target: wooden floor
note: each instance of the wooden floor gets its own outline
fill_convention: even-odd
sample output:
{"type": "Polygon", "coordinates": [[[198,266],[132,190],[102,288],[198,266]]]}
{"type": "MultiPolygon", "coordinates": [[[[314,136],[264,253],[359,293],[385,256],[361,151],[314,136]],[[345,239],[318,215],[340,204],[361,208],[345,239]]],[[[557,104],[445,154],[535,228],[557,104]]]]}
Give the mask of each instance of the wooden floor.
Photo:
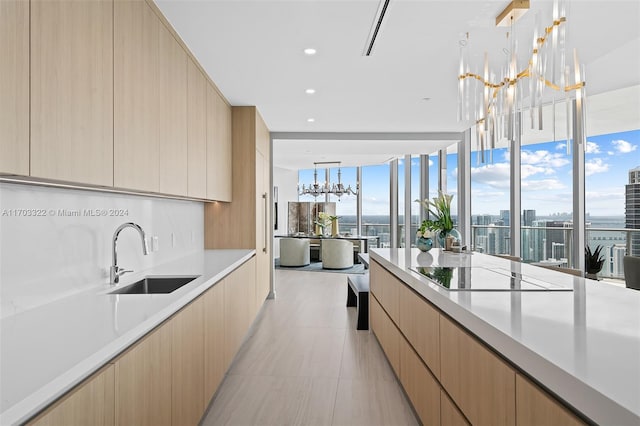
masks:
{"type": "Polygon", "coordinates": [[[267,301],[253,328],[252,334],[244,344],[203,420],[201,425],[413,425],[418,423],[375,337],[368,331],[356,331],[355,308],[346,308],[346,276],[342,274],[276,270],[276,283],[277,299],[267,301]]]}

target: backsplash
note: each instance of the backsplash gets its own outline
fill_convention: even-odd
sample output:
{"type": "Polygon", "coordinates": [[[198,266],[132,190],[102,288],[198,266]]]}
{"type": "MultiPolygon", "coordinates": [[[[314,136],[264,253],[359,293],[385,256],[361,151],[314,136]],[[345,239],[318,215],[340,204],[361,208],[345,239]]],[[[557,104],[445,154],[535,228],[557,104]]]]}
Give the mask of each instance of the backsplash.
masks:
{"type": "Polygon", "coordinates": [[[159,264],[202,250],[204,245],[204,207],[202,202],[175,200],[129,195],[4,183],[0,183],[0,316],[4,317],[109,282],[108,269],[112,262],[112,234],[121,223],[132,222],[139,224],[145,230],[152,250],[151,237],[157,237],[157,250],[144,257],[139,234],[133,229],[123,229],[118,239],[118,265],[139,272],[159,264]]]}

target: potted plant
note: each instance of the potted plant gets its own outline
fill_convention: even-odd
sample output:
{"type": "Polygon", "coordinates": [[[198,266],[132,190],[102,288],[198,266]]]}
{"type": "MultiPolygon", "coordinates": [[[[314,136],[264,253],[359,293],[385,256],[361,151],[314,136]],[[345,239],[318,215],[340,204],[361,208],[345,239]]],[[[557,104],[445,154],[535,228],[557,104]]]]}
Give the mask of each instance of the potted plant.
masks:
{"type": "Polygon", "coordinates": [[[445,238],[450,235],[458,239],[462,238],[460,234],[457,230],[453,228],[453,221],[451,215],[451,203],[453,196],[439,191],[439,195],[431,201],[427,199],[414,201],[421,203],[423,207],[434,219],[427,219],[422,222],[421,229],[428,229],[435,232],[441,247],[445,246],[445,238]]]}
{"type": "Polygon", "coordinates": [[[584,277],[598,280],[597,274],[601,271],[604,263],[604,257],[601,253],[603,246],[597,245],[593,253],[588,245],[585,249],[585,269],[586,273],[584,277]]]}
{"type": "Polygon", "coordinates": [[[331,223],[331,215],[325,212],[322,212],[318,213],[318,218],[315,222],[316,228],[316,235],[321,236],[325,234],[325,227],[331,223]]]}

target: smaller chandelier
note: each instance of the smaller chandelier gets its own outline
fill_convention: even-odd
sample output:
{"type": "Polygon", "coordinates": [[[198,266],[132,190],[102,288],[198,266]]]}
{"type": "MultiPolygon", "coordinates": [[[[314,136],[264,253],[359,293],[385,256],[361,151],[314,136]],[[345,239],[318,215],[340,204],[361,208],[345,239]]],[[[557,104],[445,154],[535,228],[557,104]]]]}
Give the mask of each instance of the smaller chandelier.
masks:
{"type": "Polygon", "coordinates": [[[321,195],[326,194],[331,194],[335,195],[339,198],[344,195],[358,195],[359,185],[356,183],[356,190],[353,190],[349,184],[346,188],[341,181],[341,170],[338,166],[338,182],[333,184],[326,182],[322,184],[319,184],[317,178],[317,164],[342,164],[339,162],[314,162],[314,183],[309,185],[308,187],[303,184],[301,189],[298,185],[298,195],[310,195],[316,198],[321,195]]]}

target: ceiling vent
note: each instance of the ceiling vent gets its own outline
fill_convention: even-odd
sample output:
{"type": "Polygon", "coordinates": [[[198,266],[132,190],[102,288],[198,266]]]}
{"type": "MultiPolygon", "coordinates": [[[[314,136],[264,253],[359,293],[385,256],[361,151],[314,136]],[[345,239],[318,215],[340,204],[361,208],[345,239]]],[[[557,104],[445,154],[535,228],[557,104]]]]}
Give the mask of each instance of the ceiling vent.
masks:
{"type": "Polygon", "coordinates": [[[373,50],[377,37],[380,32],[382,24],[390,2],[390,0],[380,0],[377,11],[375,16],[366,42],[364,51],[363,52],[363,56],[369,56],[372,54],[373,50]]]}

